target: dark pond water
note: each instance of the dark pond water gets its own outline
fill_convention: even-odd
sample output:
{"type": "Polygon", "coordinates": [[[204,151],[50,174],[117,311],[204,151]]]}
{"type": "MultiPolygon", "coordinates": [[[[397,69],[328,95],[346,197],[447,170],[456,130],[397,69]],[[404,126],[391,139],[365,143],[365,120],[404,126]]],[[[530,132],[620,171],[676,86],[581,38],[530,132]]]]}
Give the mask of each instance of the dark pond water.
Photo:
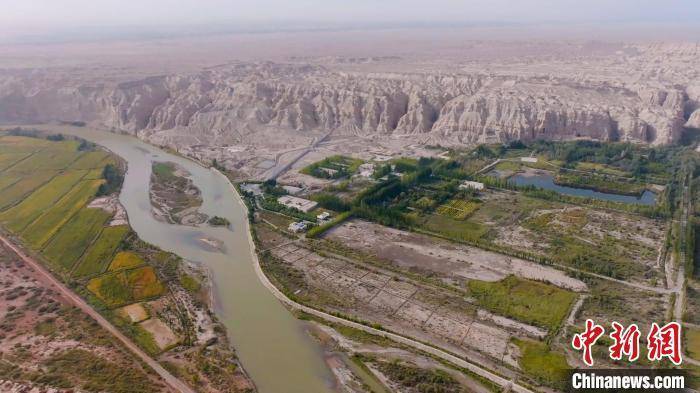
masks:
{"type": "Polygon", "coordinates": [[[539,171],[538,172],[518,174],[510,178],[516,185],[533,185],[541,188],[555,191],[562,194],[619,202],[648,205],[654,205],[656,202],[656,194],[647,190],[640,196],[641,197],[600,192],[592,190],[558,185],[554,183],[553,175],[547,172],[539,171]]]}

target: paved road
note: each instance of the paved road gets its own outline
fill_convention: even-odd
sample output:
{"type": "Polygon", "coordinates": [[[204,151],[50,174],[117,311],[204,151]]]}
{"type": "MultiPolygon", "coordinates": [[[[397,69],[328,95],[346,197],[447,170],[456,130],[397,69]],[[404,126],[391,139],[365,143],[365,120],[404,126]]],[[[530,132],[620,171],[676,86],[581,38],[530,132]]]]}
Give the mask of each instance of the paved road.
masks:
{"type": "Polygon", "coordinates": [[[0,234],[0,240],[3,244],[14,252],[26,263],[32,267],[39,273],[44,276],[68,299],[76,306],[91,317],[102,327],[122,342],[125,347],[135,354],[145,363],[153,369],[171,388],[182,393],[195,393],[192,389],[165,369],[157,362],[142,350],[101,315],[97,312],[81,298],[64,285],[39,263],[32,258],[26,255],[8,239],[0,234]]]}

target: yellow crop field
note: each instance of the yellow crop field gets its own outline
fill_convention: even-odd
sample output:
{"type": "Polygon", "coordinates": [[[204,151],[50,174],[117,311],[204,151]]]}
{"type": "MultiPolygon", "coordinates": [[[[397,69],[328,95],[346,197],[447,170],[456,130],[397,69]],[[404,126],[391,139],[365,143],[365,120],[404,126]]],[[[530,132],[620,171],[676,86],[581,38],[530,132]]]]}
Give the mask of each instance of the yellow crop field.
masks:
{"type": "Polygon", "coordinates": [[[105,165],[104,162],[107,157],[108,157],[108,153],[103,151],[91,151],[83,154],[67,168],[70,170],[75,169],[90,169],[101,168],[105,165]]]}
{"type": "MultiPolygon", "coordinates": [[[[56,174],[54,172],[44,171],[33,174],[34,175],[23,177],[11,185],[4,188],[0,194],[0,210],[6,209],[22,199],[44,184],[56,174]]],[[[11,175],[3,173],[3,177],[11,175]]]]}
{"type": "Polygon", "coordinates": [[[467,218],[480,207],[480,202],[454,199],[442,205],[437,208],[437,213],[444,216],[459,220],[463,220],[467,218]]]}
{"type": "Polygon", "coordinates": [[[125,251],[116,254],[109,267],[108,271],[114,271],[128,269],[132,268],[137,267],[144,264],[145,262],[140,256],[131,252],[125,251]]]}
{"type": "Polygon", "coordinates": [[[42,254],[56,266],[64,269],[69,272],[73,266],[100,233],[104,224],[112,215],[100,209],[86,209],[81,210],[76,214],[64,225],[60,229],[43,250],[42,254]]]}
{"type": "Polygon", "coordinates": [[[86,171],[73,171],[62,174],[55,177],[24,199],[18,204],[0,214],[0,221],[10,230],[18,233],[58,201],[62,197],[73,188],[73,187],[87,172],[86,171]]]}
{"type": "Polygon", "coordinates": [[[153,267],[149,266],[139,268],[108,273],[90,280],[87,286],[88,290],[90,291],[109,307],[118,307],[127,304],[159,296],[165,291],[165,287],[158,278],[153,267]]]}
{"type": "Polygon", "coordinates": [[[123,240],[129,232],[130,228],[126,225],[114,226],[104,228],[99,236],[85,253],[73,272],[73,277],[86,277],[96,275],[104,272],[112,260],[112,257],[123,240]]]}
{"type": "Polygon", "coordinates": [[[22,231],[22,235],[33,248],[39,249],[75,214],[81,209],[85,207],[94,196],[98,188],[102,182],[101,180],[89,180],[85,181],[81,181],[77,184],[55,204],[46,211],[38,218],[30,224],[22,231]]]}

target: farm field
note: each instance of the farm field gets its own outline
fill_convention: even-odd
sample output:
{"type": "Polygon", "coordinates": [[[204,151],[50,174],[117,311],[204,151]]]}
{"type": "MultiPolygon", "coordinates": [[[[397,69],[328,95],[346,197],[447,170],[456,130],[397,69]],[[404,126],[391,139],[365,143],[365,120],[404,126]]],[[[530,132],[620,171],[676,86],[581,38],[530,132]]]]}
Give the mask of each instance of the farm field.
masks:
{"type": "Polygon", "coordinates": [[[112,261],[112,257],[131,229],[123,224],[118,226],[112,226],[104,228],[89,250],[83,256],[73,271],[73,276],[78,277],[85,277],[90,276],[104,272],[112,261]]]}

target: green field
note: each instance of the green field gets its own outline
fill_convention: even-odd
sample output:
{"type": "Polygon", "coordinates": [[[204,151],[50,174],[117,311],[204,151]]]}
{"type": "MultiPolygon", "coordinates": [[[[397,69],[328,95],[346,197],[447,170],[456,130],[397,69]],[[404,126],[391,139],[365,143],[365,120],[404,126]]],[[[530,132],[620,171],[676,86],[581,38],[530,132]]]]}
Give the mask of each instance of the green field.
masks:
{"type": "Polygon", "coordinates": [[[71,218],[58,232],[47,245],[43,251],[44,256],[56,266],[63,268],[66,271],[70,271],[74,265],[99,233],[106,222],[112,215],[100,209],[83,209],[71,218]]]}
{"type": "Polygon", "coordinates": [[[437,208],[437,213],[444,216],[458,220],[462,220],[466,219],[480,207],[480,203],[476,201],[463,200],[459,199],[453,199],[442,205],[437,208]]]}
{"type": "Polygon", "coordinates": [[[9,229],[14,232],[20,232],[37,218],[47,209],[51,207],[78,182],[82,179],[86,172],[84,171],[70,171],[55,177],[16,205],[0,214],[0,221],[9,229]]]}
{"type": "Polygon", "coordinates": [[[424,217],[421,226],[425,230],[450,238],[458,240],[471,241],[475,241],[484,237],[489,230],[489,227],[473,220],[459,220],[437,214],[433,214],[424,217]]]}
{"type": "Polygon", "coordinates": [[[80,182],[69,192],[48,210],[23,230],[22,234],[30,245],[36,249],[41,249],[57,231],[75,214],[88,204],[89,200],[94,196],[102,180],[91,180],[80,182]]]}
{"type": "Polygon", "coordinates": [[[468,285],[470,293],[481,306],[496,313],[510,317],[529,324],[533,324],[551,330],[556,330],[567,316],[577,297],[575,293],[549,284],[520,278],[512,275],[498,282],[490,282],[475,280],[469,280],[468,285]]]}
{"type": "Polygon", "coordinates": [[[140,268],[109,273],[103,275],[93,279],[88,283],[87,288],[104,303],[110,307],[116,307],[135,302],[159,296],[164,292],[165,288],[158,278],[152,266],[146,266],[140,268]]]}
{"type": "Polygon", "coordinates": [[[570,368],[567,362],[564,354],[552,351],[546,344],[541,342],[521,339],[513,339],[513,342],[517,345],[521,352],[521,356],[519,360],[520,368],[538,382],[549,386],[558,387],[564,386],[567,379],[570,368]]]}
{"type": "Polygon", "coordinates": [[[105,271],[110,263],[115,252],[131,229],[125,225],[117,226],[107,227],[103,229],[99,236],[92,245],[86,252],[73,271],[73,276],[78,277],[86,277],[99,274],[105,271]]]}
{"type": "Polygon", "coordinates": [[[55,173],[50,171],[41,171],[26,177],[18,174],[10,174],[2,173],[1,177],[18,177],[18,180],[12,184],[4,188],[0,194],[0,210],[5,209],[22,200],[26,196],[39,187],[43,185],[55,175],[55,173]]]}

